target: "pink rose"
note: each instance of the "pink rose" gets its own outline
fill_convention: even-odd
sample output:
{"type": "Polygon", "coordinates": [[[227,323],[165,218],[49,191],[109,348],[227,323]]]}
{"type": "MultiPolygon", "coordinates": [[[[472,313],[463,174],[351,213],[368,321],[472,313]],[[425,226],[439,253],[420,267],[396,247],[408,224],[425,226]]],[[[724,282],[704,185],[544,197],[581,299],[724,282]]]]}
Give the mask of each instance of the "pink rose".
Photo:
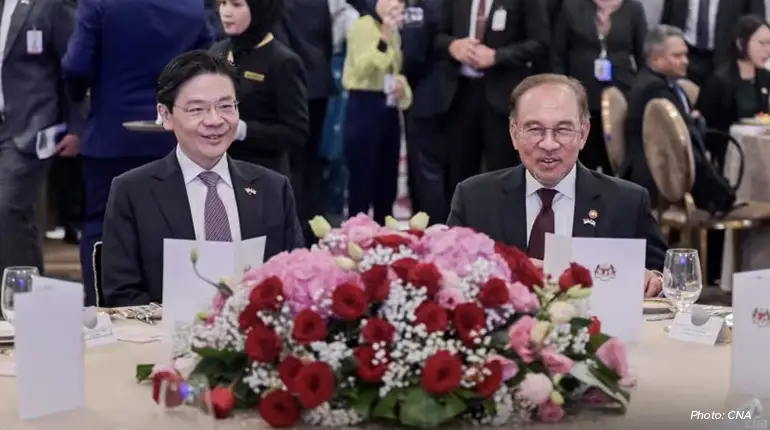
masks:
{"type": "Polygon", "coordinates": [[[455,272],[451,270],[440,270],[441,274],[441,289],[448,289],[461,290],[461,280],[459,276],[455,272]]]}
{"type": "Polygon", "coordinates": [[[509,285],[509,292],[510,302],[516,311],[522,313],[535,313],[540,307],[540,302],[537,295],[529,291],[529,289],[523,284],[517,281],[509,285]]]}
{"type": "Polygon", "coordinates": [[[560,421],[564,418],[565,413],[562,407],[554,403],[550,399],[546,401],[539,405],[538,410],[538,416],[540,420],[545,423],[555,423],[560,421]]]}
{"type": "Polygon", "coordinates": [[[528,373],[519,385],[519,394],[525,399],[535,404],[540,405],[548,400],[553,390],[553,385],[551,379],[546,375],[542,373],[528,373]]]}
{"type": "Polygon", "coordinates": [[[540,351],[540,358],[547,371],[552,375],[558,374],[563,375],[569,373],[574,364],[573,360],[561,354],[552,347],[550,346],[540,351]]]}
{"type": "Polygon", "coordinates": [[[492,276],[501,278],[507,281],[511,279],[510,269],[503,259],[495,252],[495,242],[486,235],[478,233],[472,229],[463,227],[449,227],[441,225],[435,225],[427,229],[414,248],[420,260],[436,264],[440,269],[453,271],[462,278],[468,275],[472,264],[481,259],[492,263],[492,276]]]}
{"type": "Polygon", "coordinates": [[[436,296],[436,300],[442,308],[450,310],[454,310],[456,306],[465,302],[464,298],[462,294],[459,290],[453,289],[443,289],[438,292],[436,296]]]}
{"type": "Polygon", "coordinates": [[[503,382],[511,379],[517,375],[519,371],[519,369],[516,362],[503,356],[495,354],[491,354],[488,359],[491,362],[495,361],[499,362],[503,371],[503,382]]]}
{"type": "Polygon", "coordinates": [[[508,328],[509,346],[525,363],[531,363],[533,360],[533,352],[530,345],[530,338],[532,329],[536,323],[535,319],[528,315],[525,315],[520,318],[512,325],[508,328]]]}
{"type": "Polygon", "coordinates": [[[368,216],[362,213],[360,213],[355,216],[345,221],[340,227],[339,232],[351,241],[364,248],[371,246],[374,238],[383,228],[368,216]]]}
{"type": "Polygon", "coordinates": [[[617,338],[611,338],[599,347],[596,353],[597,358],[610,369],[617,373],[621,380],[618,382],[625,387],[632,387],[636,385],[636,377],[631,372],[628,365],[626,346],[617,338]]]}

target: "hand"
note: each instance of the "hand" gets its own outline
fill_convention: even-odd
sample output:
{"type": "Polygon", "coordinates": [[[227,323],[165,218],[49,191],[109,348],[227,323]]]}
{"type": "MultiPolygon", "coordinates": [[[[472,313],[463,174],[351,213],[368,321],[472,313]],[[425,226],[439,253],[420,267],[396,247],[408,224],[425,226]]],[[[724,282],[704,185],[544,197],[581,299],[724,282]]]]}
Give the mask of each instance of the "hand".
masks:
{"type": "Polygon", "coordinates": [[[397,100],[401,100],[404,96],[405,94],[405,90],[403,82],[401,79],[394,79],[394,85],[392,91],[388,94],[393,97],[397,100]]]}
{"type": "Polygon", "coordinates": [[[457,39],[450,43],[449,48],[449,53],[454,59],[463,64],[473,67],[472,55],[474,47],[479,43],[476,39],[470,38],[464,38],[462,39],[457,39]]]}
{"type": "Polygon", "coordinates": [[[693,110],[690,115],[691,115],[692,118],[697,119],[702,118],[702,114],[697,110],[693,110]]]}
{"type": "Polygon", "coordinates": [[[646,270],[645,273],[645,298],[650,298],[658,296],[662,290],[662,284],[663,280],[661,274],[657,272],[646,270]]]}
{"type": "Polygon", "coordinates": [[[79,136],[72,134],[66,134],[56,145],[55,149],[57,155],[64,157],[73,157],[79,154],[80,146],[79,136]]]}
{"type": "Polygon", "coordinates": [[[496,51],[482,44],[478,44],[474,46],[471,52],[471,65],[476,69],[481,70],[488,69],[495,65],[495,55],[496,51]]]}

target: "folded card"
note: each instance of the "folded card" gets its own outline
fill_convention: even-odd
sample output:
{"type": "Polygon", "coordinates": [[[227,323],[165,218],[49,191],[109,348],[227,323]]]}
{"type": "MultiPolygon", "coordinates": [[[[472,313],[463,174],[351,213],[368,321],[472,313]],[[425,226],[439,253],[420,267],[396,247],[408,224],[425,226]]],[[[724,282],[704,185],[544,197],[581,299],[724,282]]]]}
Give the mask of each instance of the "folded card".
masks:
{"type": "Polygon", "coordinates": [[[735,273],[733,277],[733,321],[732,344],[732,392],[739,394],[754,396],[764,399],[770,399],[770,368],[767,364],[767,358],[770,353],[770,290],[768,286],[770,282],[770,269],[749,272],[735,273]]]}

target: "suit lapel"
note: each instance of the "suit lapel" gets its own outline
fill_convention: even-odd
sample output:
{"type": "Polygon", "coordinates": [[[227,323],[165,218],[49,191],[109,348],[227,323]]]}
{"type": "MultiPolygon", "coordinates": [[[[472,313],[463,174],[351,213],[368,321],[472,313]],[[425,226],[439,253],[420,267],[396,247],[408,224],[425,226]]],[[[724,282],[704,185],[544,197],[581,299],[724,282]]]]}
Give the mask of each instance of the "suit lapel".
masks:
{"type": "Polygon", "coordinates": [[[195,232],[185,182],[174,150],[163,159],[158,171],[153,175],[157,182],[153,188],[152,193],[174,238],[178,239],[195,240],[195,232]]]}
{"type": "Polygon", "coordinates": [[[261,234],[260,228],[263,224],[263,217],[264,195],[258,184],[260,178],[257,172],[246,172],[233,160],[228,157],[228,163],[234,189],[234,192],[238,209],[239,221],[241,232],[241,238],[244,240],[257,237],[261,234]]]}
{"type": "Polygon", "coordinates": [[[575,205],[575,212],[573,218],[573,237],[591,237],[600,236],[599,232],[602,227],[602,223],[601,215],[604,211],[603,202],[601,198],[601,183],[595,180],[594,173],[585,168],[580,164],[578,164],[576,174],[575,205]]]}
{"type": "Polygon", "coordinates": [[[523,164],[511,169],[505,176],[503,182],[503,197],[500,201],[499,208],[499,215],[505,242],[522,250],[527,250],[527,237],[526,190],[523,164]]]}
{"type": "MultiPolygon", "coordinates": [[[[7,57],[25,24],[27,18],[33,6],[33,1],[19,1],[17,4],[11,17],[10,26],[8,31],[4,53],[4,57],[7,57]]],[[[26,52],[26,40],[24,40],[24,49],[26,52]]]]}

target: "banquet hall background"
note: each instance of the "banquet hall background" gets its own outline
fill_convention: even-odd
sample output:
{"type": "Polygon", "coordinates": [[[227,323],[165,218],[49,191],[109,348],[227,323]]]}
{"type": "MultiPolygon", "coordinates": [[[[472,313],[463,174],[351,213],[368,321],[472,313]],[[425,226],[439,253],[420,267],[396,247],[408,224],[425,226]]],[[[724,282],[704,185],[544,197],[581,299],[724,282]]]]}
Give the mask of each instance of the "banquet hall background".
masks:
{"type": "MultiPolygon", "coordinates": [[[[486,170],[509,167],[518,161],[507,136],[507,118],[487,105],[493,104],[472,87],[465,88],[444,78],[445,55],[438,52],[436,40],[448,30],[442,22],[442,0],[416,0],[424,13],[420,24],[400,29],[403,72],[414,96],[411,105],[392,118],[373,117],[369,109],[348,109],[350,83],[343,82],[343,69],[349,49],[348,28],[363,14],[376,14],[379,3],[372,0],[285,0],[280,14],[272,24],[272,34],[302,60],[304,76],[301,80],[302,112],[274,116],[274,106],[261,105],[257,97],[239,106],[266,123],[263,138],[286,141],[285,161],[274,169],[291,176],[301,222],[305,224],[308,245],[313,242],[306,220],[318,213],[337,224],[350,215],[349,206],[377,208],[392,204],[394,217],[403,223],[416,211],[426,211],[433,222],[445,222],[454,186],[463,179],[486,170]],[[379,135],[400,135],[399,157],[368,160],[345,150],[346,140],[362,145],[387,145],[379,135]],[[381,189],[377,182],[394,182],[396,194],[381,189]],[[473,114],[486,119],[474,128],[473,114]]],[[[155,139],[163,145],[164,134],[112,130],[108,124],[154,119],[155,104],[120,106],[104,100],[132,85],[123,79],[152,76],[150,72],[180,52],[196,20],[205,20],[212,37],[196,42],[202,50],[227,37],[219,15],[228,7],[236,7],[245,0],[227,0],[218,5],[210,0],[178,0],[178,7],[158,8],[162,0],[144,0],[125,7],[117,24],[88,35],[90,23],[101,3],[93,0],[49,0],[73,11],[53,16],[53,27],[68,29],[68,41],[55,41],[62,48],[60,76],[48,75],[46,79],[62,79],[69,90],[76,88],[92,43],[111,47],[111,57],[93,58],[86,75],[97,84],[83,89],[84,132],[68,145],[41,167],[45,172],[37,198],[37,225],[43,245],[44,269],[48,276],[93,283],[92,248],[99,239],[101,218],[112,178],[121,172],[166,154],[136,150],[137,142],[155,139]],[[181,17],[179,25],[165,25],[175,12],[181,17]],[[144,22],[145,18],[160,10],[166,15],[144,22]],[[102,139],[99,145],[88,144],[87,139],[102,139]],[[165,39],[148,42],[148,34],[165,39]]],[[[762,23],[769,7],[759,0],[529,0],[536,7],[519,11],[521,28],[513,28],[522,43],[536,40],[538,54],[522,66],[528,74],[551,72],[569,75],[581,81],[588,90],[593,129],[580,159],[584,166],[623,178],[625,165],[633,162],[632,139],[622,133],[632,111],[644,111],[645,106],[634,106],[633,89],[639,73],[648,67],[644,43],[650,33],[679,29],[689,49],[687,76],[676,77],[693,110],[704,116],[709,130],[737,108],[719,90],[719,67],[745,60],[733,53],[732,46],[757,34],[766,61],[770,56],[770,29],[740,35],[740,17],[753,13],[762,23]],[[613,77],[599,82],[594,75],[597,53],[612,59],[613,77]],[[541,16],[546,24],[543,37],[533,35],[531,26],[541,16]],[[602,4],[614,4],[612,12],[602,19],[602,4]],[[606,45],[600,26],[610,25],[606,45]]],[[[694,183],[673,201],[667,201],[678,161],[668,147],[651,154],[651,139],[665,147],[678,136],[663,125],[650,139],[645,124],[642,160],[654,172],[644,180],[629,176],[659,197],[654,208],[671,245],[684,244],[700,249],[710,288],[704,288],[701,302],[730,302],[730,273],[770,267],[770,230],[761,222],[770,212],[720,213],[700,205],[714,185],[698,183],[702,175],[696,172],[694,183]]],[[[736,201],[770,202],[770,135],[739,124],[740,116],[731,123],[718,125],[725,141],[714,143],[707,137],[707,154],[720,177],[735,185],[736,201]]],[[[4,0],[0,25],[0,45],[5,45],[16,18],[14,1],[4,0]]],[[[3,61],[3,92],[32,76],[7,73],[13,59],[3,61]]],[[[291,79],[283,76],[261,76],[271,92],[291,79]]],[[[0,261],[5,266],[37,263],[36,261],[0,261]]],[[[12,241],[2,237],[0,247],[14,247],[12,241]]],[[[767,111],[767,92],[763,104],[753,114],[767,111]]],[[[688,108],[679,113],[683,118],[693,114],[688,108]]],[[[2,204],[12,213],[14,202],[2,204]]],[[[12,182],[3,187],[26,187],[12,182]]],[[[643,121],[656,121],[653,114],[643,121]]]]}

